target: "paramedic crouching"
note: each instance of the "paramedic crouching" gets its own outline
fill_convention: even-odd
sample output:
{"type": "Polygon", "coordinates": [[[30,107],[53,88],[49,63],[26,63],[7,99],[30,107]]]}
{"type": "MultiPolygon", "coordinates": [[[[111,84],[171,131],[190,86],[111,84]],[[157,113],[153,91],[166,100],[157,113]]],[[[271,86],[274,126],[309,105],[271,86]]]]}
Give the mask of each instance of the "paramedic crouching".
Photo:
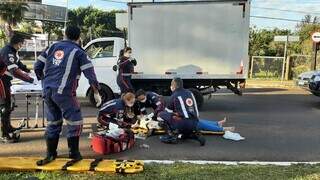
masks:
{"type": "Polygon", "coordinates": [[[47,154],[46,158],[37,162],[37,165],[44,165],[54,160],[57,156],[57,148],[60,134],[62,129],[63,119],[66,119],[67,129],[67,139],[69,150],[69,157],[75,161],[78,161],[82,159],[79,149],[79,138],[82,132],[83,122],[79,104],[74,94],[76,87],[77,76],[82,72],[89,81],[89,83],[95,94],[94,96],[98,107],[101,103],[101,98],[98,92],[99,86],[92,63],[83,49],[79,46],[80,32],[79,27],[66,27],[65,35],[67,39],[54,44],[39,56],[34,66],[34,69],[38,79],[43,81],[43,92],[46,105],[46,115],[48,123],[45,136],[46,138],[47,150],[47,154]]]}
{"type": "Polygon", "coordinates": [[[177,143],[178,137],[181,134],[183,138],[187,138],[194,139],[199,141],[201,146],[205,145],[205,139],[200,135],[195,134],[195,131],[197,131],[197,126],[199,119],[199,114],[197,104],[194,96],[191,91],[187,90],[183,88],[183,83],[182,79],[178,78],[174,78],[171,83],[171,87],[172,94],[166,110],[160,113],[159,114],[160,119],[164,120],[163,125],[166,130],[167,130],[168,134],[160,137],[161,141],[165,143],[177,143]]]}

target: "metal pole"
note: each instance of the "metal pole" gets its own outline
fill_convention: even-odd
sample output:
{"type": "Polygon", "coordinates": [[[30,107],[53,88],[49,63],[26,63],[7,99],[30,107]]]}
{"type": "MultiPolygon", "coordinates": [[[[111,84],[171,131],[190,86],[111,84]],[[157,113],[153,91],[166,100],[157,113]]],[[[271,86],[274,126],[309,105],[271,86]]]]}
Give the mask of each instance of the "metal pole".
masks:
{"type": "Polygon", "coordinates": [[[316,69],[317,65],[317,50],[318,52],[317,48],[317,44],[319,44],[314,42],[313,45],[314,54],[313,55],[313,59],[311,63],[311,70],[316,70],[317,68],[316,69]]]}
{"type": "Polygon", "coordinates": [[[33,38],[34,44],[34,52],[35,62],[37,59],[37,46],[36,37],[33,38]]]}
{"type": "Polygon", "coordinates": [[[66,30],[67,23],[68,19],[68,1],[70,0],[66,0],[66,6],[65,19],[64,26],[64,30],[66,30]]]}
{"type": "Polygon", "coordinates": [[[288,34],[287,37],[285,44],[284,52],[284,56],[282,68],[282,75],[281,79],[283,82],[284,78],[285,68],[287,53],[287,49],[289,36],[288,34]]]}
{"type": "Polygon", "coordinates": [[[92,27],[89,27],[89,31],[90,41],[92,41],[92,27]]]}
{"type": "Polygon", "coordinates": [[[253,77],[253,62],[254,56],[252,56],[251,59],[251,63],[250,76],[251,80],[253,77]]]}

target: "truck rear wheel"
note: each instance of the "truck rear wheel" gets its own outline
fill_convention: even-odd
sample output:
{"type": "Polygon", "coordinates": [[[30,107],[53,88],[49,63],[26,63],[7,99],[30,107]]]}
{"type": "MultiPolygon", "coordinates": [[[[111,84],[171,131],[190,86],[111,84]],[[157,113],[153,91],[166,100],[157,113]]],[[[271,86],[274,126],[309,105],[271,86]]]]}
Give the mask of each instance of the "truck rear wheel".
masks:
{"type": "Polygon", "coordinates": [[[204,103],[204,98],[202,94],[199,90],[194,88],[192,88],[188,89],[192,92],[197,102],[198,108],[201,109],[204,103]]]}
{"type": "MultiPolygon", "coordinates": [[[[112,91],[108,86],[101,84],[101,89],[99,90],[100,96],[101,94],[102,103],[103,105],[103,103],[108,101],[114,98],[114,95],[112,91]]],[[[92,90],[90,90],[88,95],[90,103],[94,106],[96,106],[96,103],[94,98],[94,94],[92,90]]]]}

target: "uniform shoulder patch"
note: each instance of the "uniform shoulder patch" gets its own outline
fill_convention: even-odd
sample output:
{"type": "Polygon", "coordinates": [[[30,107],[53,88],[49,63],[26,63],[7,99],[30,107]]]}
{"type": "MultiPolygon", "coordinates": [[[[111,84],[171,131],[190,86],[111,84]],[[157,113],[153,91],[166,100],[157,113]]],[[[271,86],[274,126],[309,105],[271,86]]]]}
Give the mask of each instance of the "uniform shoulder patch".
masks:
{"type": "Polygon", "coordinates": [[[58,51],[55,51],[54,55],[55,59],[60,60],[64,58],[64,51],[60,50],[56,50],[58,51]]]}
{"type": "Polygon", "coordinates": [[[186,105],[189,106],[193,106],[194,103],[192,99],[191,98],[187,98],[186,101],[186,105]]]}

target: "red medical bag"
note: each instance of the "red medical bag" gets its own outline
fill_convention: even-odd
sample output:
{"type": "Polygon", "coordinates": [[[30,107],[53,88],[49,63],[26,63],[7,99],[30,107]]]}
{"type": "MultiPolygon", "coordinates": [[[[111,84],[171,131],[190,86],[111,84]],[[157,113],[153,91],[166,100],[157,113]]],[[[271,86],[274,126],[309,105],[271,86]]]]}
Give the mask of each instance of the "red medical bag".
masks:
{"type": "Polygon", "coordinates": [[[123,151],[124,151],[133,147],[135,143],[134,134],[129,130],[125,130],[123,134],[122,134],[117,138],[110,137],[103,134],[94,134],[91,141],[91,148],[92,148],[94,152],[101,154],[108,155],[106,154],[117,153],[123,151]]]}

